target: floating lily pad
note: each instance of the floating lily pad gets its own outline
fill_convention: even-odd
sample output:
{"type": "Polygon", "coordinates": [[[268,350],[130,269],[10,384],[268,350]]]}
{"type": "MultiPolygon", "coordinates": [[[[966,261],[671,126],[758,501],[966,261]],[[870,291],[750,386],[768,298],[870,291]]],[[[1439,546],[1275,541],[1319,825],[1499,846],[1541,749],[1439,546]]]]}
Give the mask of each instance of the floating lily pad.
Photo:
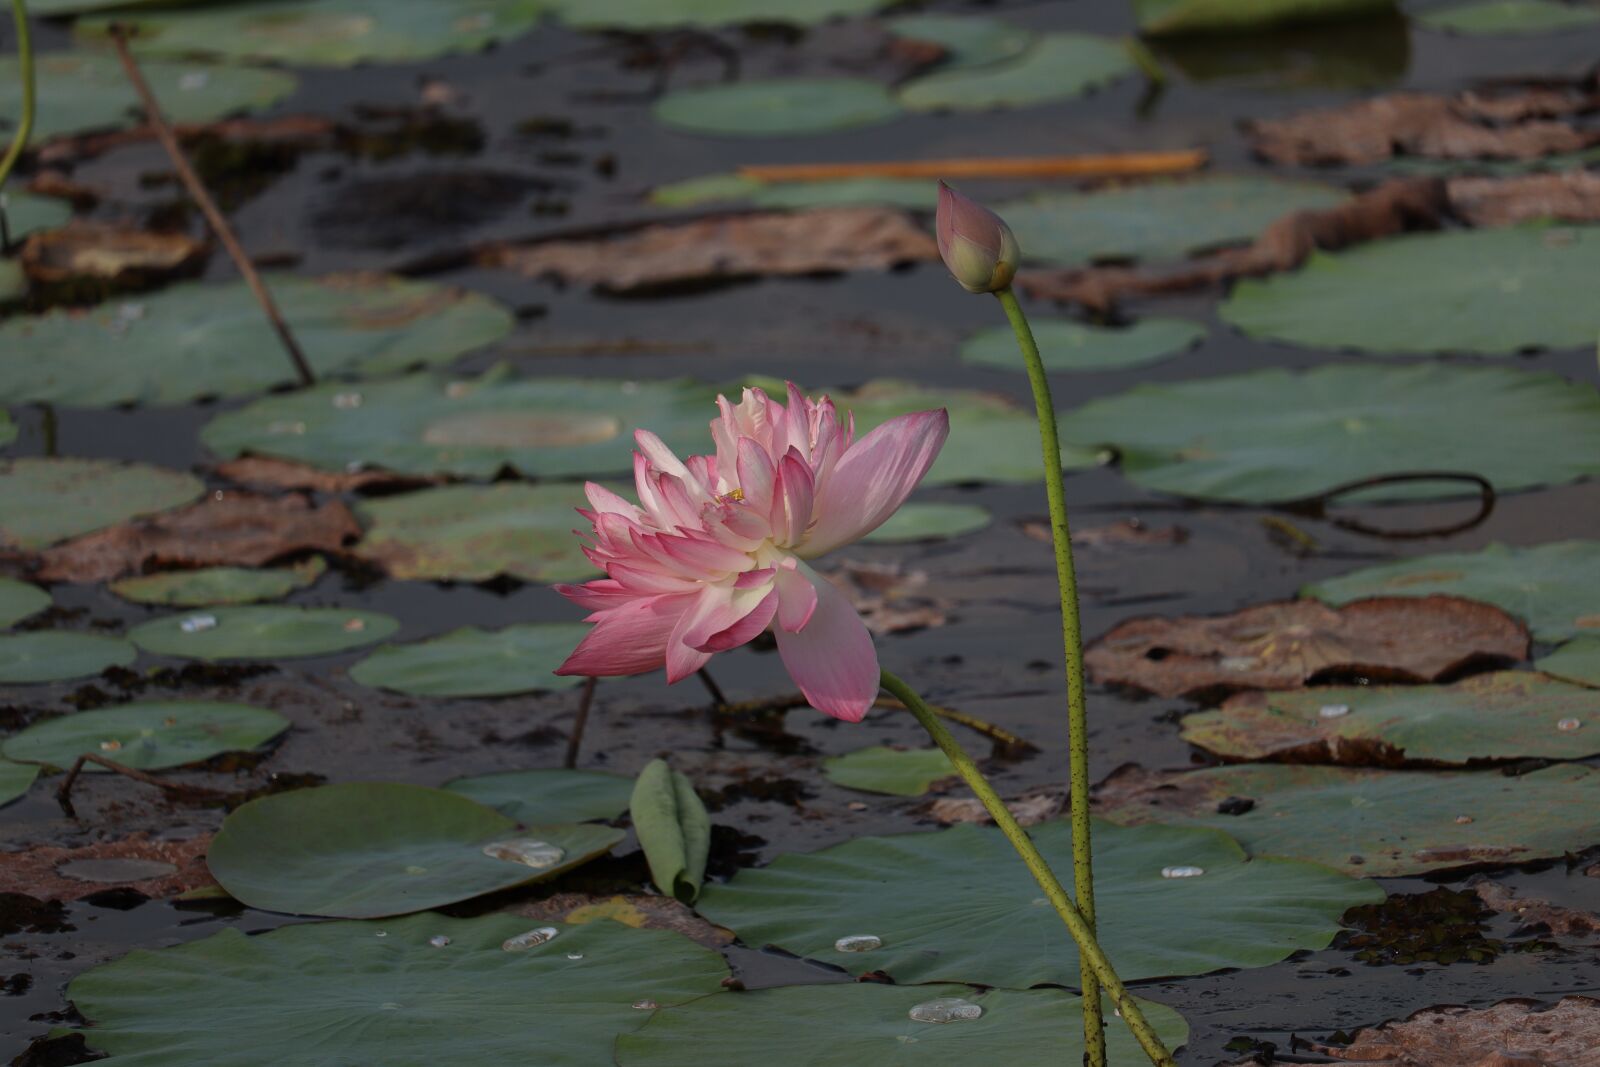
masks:
{"type": "Polygon", "coordinates": [[[986,509],[976,505],[933,503],[911,503],[904,505],[881,526],[861,540],[873,543],[898,543],[951,538],[980,530],[991,524],[992,516],[986,509]]]}
{"type": "Polygon", "coordinates": [[[1036,35],[1030,30],[990,17],[936,14],[914,14],[884,20],[885,27],[896,36],[910,40],[930,42],[943,47],[946,53],[940,64],[940,70],[947,71],[991,64],[1019,56],[1028,49],[1036,35]]]}
{"type": "MultiPolygon", "coordinates": [[[[137,703],[40,720],[3,743],[6,758],[67,769],[83,753],[102,755],[135,769],[156,770],[200,762],[229,751],[251,751],[287,730],[291,722],[275,711],[239,704],[198,702],[137,703]]],[[[105,770],[95,764],[85,764],[85,771],[105,770]]]]}
{"type": "Polygon", "coordinates": [[[419,696],[450,697],[500,696],[539,690],[562,690],[581,684],[582,678],[552,674],[590,629],[582,623],[517,624],[493,632],[467,626],[433,639],[412,644],[384,646],[350,668],[350,677],[358,683],[419,696]]]}
{"type": "MultiPolygon", "coordinates": [[[[62,136],[96,130],[138,125],[142,122],[142,108],[115,54],[107,52],[51,52],[36,56],[37,110],[32,139],[35,144],[62,136]]],[[[296,78],[286,71],[216,66],[195,62],[144,62],[140,66],[170,123],[205,123],[242,111],[268,108],[295,90],[296,78]]],[[[8,138],[12,117],[20,113],[21,82],[15,57],[0,57],[0,117],[0,128],[8,138]]]]}
{"type": "Polygon", "coordinates": [[[1394,0],[1254,0],[1250,3],[1216,2],[1212,0],[1133,0],[1140,31],[1152,35],[1171,35],[1243,32],[1302,22],[1333,21],[1394,10],[1394,0]]]}
{"type": "Polygon", "coordinates": [[[553,877],[607,852],[625,836],[622,831],[591,824],[538,824],[518,831],[515,821],[456,792],[399,783],[350,783],[294,791],[253,800],[230,814],[210,847],[207,859],[213,874],[231,896],[254,908],[298,914],[370,919],[418,911],[553,877]]]}
{"type": "MultiPolygon", "coordinates": [[[[1331,364],[1300,372],[1278,369],[1138,388],[1087,404],[1063,417],[1062,434],[1069,443],[1113,445],[1122,452],[1122,470],[1133,482],[1152,491],[1250,504],[1305,498],[1347,482],[1404,471],[1434,470],[1474,472],[1503,492],[1565,482],[1600,473],[1600,391],[1556,376],[1489,366],[1331,364]]],[[[1422,499],[1463,493],[1461,482],[1403,482],[1367,491],[1359,499],[1422,499]]]]}
{"type": "MultiPolygon", "coordinates": [[[[129,403],[180,404],[204,396],[240,396],[295,382],[296,375],[246,283],[186,283],[127,302],[109,302],[89,311],[56,309],[39,316],[14,317],[0,324],[0,400],[94,407],[129,403]]],[[[512,314],[489,298],[438,285],[378,275],[269,276],[267,282],[317,375],[385,375],[419,364],[440,365],[501,338],[513,328],[512,314]]],[[[320,398],[340,413],[364,402],[360,389],[346,386],[320,398]]]]}
{"type": "Polygon", "coordinates": [[[501,944],[533,928],[529,920],[498,913],[466,919],[427,914],[383,921],[294,924],[253,937],[231,928],[195,942],[155,951],[140,950],[74,978],[66,994],[91,1025],[82,1031],[89,1046],[129,1065],[203,1063],[211,1067],[259,1067],[264,1049],[280,1063],[382,1064],[386,1067],[430,1067],[451,1063],[523,1063],[531,1058],[565,1067],[610,1067],[614,1036],[642,1025],[650,1015],[632,1006],[641,999],[668,1006],[717,991],[728,970],[719,955],[673,932],[635,929],[609,922],[557,927],[553,941],[522,951],[504,951],[501,944]],[[226,1026],[194,1026],[196,1018],[229,1020],[226,1026]]]}
{"type": "Polygon", "coordinates": [[[587,29],[652,30],[686,26],[709,27],[750,23],[811,25],[835,18],[868,14],[891,0],[651,0],[647,4],[634,0],[561,0],[561,19],[569,25],[587,29]]]}
{"type": "MultiPolygon", "coordinates": [[[[13,258],[0,258],[0,305],[5,305],[22,299],[28,293],[29,281],[18,261],[13,258]]],[[[0,446],[7,444],[16,436],[16,430],[5,410],[0,409],[0,446]]]]}
{"type": "Polygon", "coordinates": [[[1575,638],[1551,654],[1536,661],[1534,665],[1538,670],[1555,677],[1581,685],[1600,688],[1600,635],[1575,638]]]}
{"type": "Polygon", "coordinates": [[[110,590],[125,599],[140,603],[178,606],[232,605],[279,599],[296,590],[313,584],[327,568],[321,557],[315,557],[307,562],[288,567],[259,569],[236,567],[216,567],[134,576],[111,583],[110,590]]]}
{"type": "Polygon", "coordinates": [[[843,205],[884,205],[931,210],[936,206],[937,190],[924,179],[861,178],[820,181],[791,181],[766,183],[731,173],[701,176],[657,187],[650,192],[651,202],[664,207],[685,208],[714,202],[743,201],[762,207],[799,209],[843,205]]]}
{"type": "Polygon", "coordinates": [[[925,794],[934,782],[951,776],[956,772],[942,750],[936,748],[914,749],[898,749],[881,746],[874,746],[825,760],[823,766],[825,776],[836,785],[865,792],[912,797],[925,794]]]}
{"type": "Polygon", "coordinates": [[[154,654],[197,659],[272,659],[327,655],[383,640],[399,629],[399,622],[391,616],[375,612],[326,607],[315,608],[275,605],[221,607],[181,613],[139,624],[127,636],[143,650],[154,654]]]}
{"type": "MultiPolygon", "coordinates": [[[[728,884],[707,886],[696,908],[709,920],[733,929],[747,945],[771,944],[860,973],[882,969],[902,984],[954,980],[1014,988],[1043,983],[1077,983],[1078,957],[1067,931],[999,830],[966,825],[936,832],[860,838],[813,854],[780,856],[766,868],[741,870],[728,884]],[[883,940],[880,949],[858,954],[835,950],[838,937],[868,933],[883,940]]],[[[1351,880],[1323,867],[1280,858],[1249,858],[1227,834],[1156,826],[1125,828],[1099,822],[1093,836],[1101,943],[1123,980],[1198,974],[1223,968],[1265,966],[1301,949],[1325,947],[1339,928],[1339,916],[1350,906],[1384,899],[1376,884],[1351,880]],[[1162,871],[1199,867],[1204,873],[1190,877],[1164,877],[1162,871]]],[[[1070,826],[1061,820],[1030,827],[1030,835],[1057,872],[1071,870],[1070,826]]]]}
{"type": "MultiPolygon", "coordinates": [[[[64,225],[72,218],[73,210],[69,202],[60,198],[38,196],[16,190],[8,190],[0,194],[0,206],[3,210],[7,228],[14,241],[36,230],[53,229],[64,225]]],[[[0,129],[6,120],[0,119],[0,129]]]]}
{"type": "MultiPolygon", "coordinates": [[[[706,998],[655,1013],[643,1028],[620,1037],[615,1050],[620,1067],[701,1067],[705,1064],[763,1064],[773,1067],[965,1067],[982,1062],[1017,1064],[1080,1064],[1084,1054],[1079,998],[1057,989],[978,991],[963,985],[894,986],[874,983],[791,986],[706,998]],[[944,1023],[915,1021],[909,1014],[916,1006],[941,998],[958,998],[981,1009],[981,1017],[944,1023]]],[[[1127,1027],[1112,1018],[1106,1027],[1107,1061],[1112,1067],[1139,1067],[1149,1061],[1127,1027]]],[[[1143,1000],[1140,1008],[1170,1051],[1186,1043],[1189,1029],[1175,1010],[1143,1000]]]]}
{"type": "Polygon", "coordinates": [[[53,600],[47,592],[31,584],[7,578],[0,577],[0,628],[6,628],[50,606],[53,600]]]}
{"type": "Polygon", "coordinates": [[[1175,260],[1204,249],[1247,242],[1276,219],[1292,211],[1328,208],[1346,199],[1345,192],[1327,185],[1242,176],[1220,176],[1179,181],[1154,181],[1087,192],[1051,192],[1004,204],[996,209],[1021,238],[1022,254],[1027,259],[1070,266],[1106,259],[1175,260]]]}
{"type": "Polygon", "coordinates": [[[1578,279],[1600,272],[1600,227],[1530,226],[1420,234],[1369,243],[1339,254],[1315,253],[1299,271],[1240,282],[1220,309],[1221,317],[1251,336],[1322,348],[1349,348],[1380,354],[1448,352],[1483,356],[1510,355],[1532,348],[1592,347],[1600,330],[1600,310],[1584,297],[1578,279]]]}
{"type": "Polygon", "coordinates": [[[1600,10],[1551,0],[1491,0],[1419,13],[1412,21],[1427,29],[1470,35],[1492,35],[1548,33],[1588,26],[1600,21],[1600,10]]]}
{"type": "Polygon", "coordinates": [[[634,786],[633,778],[603,772],[568,769],[541,769],[506,772],[457,779],[445,784],[445,789],[465,795],[521,823],[582,822],[614,819],[627,810],[634,786]]]}
{"type": "Polygon", "coordinates": [[[1600,629],[1600,540],[1572,540],[1525,548],[1493,544],[1478,552],[1429,555],[1366,568],[1304,587],[1300,594],[1335,604],[1376,596],[1425,596],[1441,593],[1487,602],[1525,620],[1537,640],[1553,643],[1600,629]]]}
{"type": "Polygon", "coordinates": [[[938,70],[910,81],[899,90],[899,102],[911,111],[976,111],[1043,104],[1076,97],[1128,75],[1136,69],[1125,45],[1115,39],[1075,33],[1051,33],[1036,36],[1026,50],[1012,58],[989,64],[938,70]]]}
{"type": "MultiPolygon", "coordinates": [[[[1032,328],[1046,371],[1085,371],[1118,370],[1144,366],[1172,357],[1199,344],[1208,333],[1203,325],[1187,320],[1155,317],[1143,319],[1128,327],[1110,328],[1063,320],[1034,320],[1032,328]]],[[[1026,367],[1010,327],[992,327],[973,334],[960,347],[963,362],[1024,372],[1026,367]]]]}
{"type": "Polygon", "coordinates": [[[654,106],[655,116],[665,124],[688,132],[727,136],[789,136],[851,128],[887,122],[901,114],[901,108],[889,91],[876,82],[847,78],[745,81],[679,90],[663,96],[654,106]]]}
{"type": "Polygon", "coordinates": [[[11,684],[51,682],[91,676],[113,666],[127,666],[136,658],[137,652],[133,645],[123,639],[93,634],[57,631],[35,631],[0,635],[0,683],[11,684]]]}
{"type": "Polygon", "coordinates": [[[0,759],[0,806],[8,804],[24,795],[37,777],[41,768],[33,764],[20,764],[0,759]]]}
{"type": "Polygon", "coordinates": [[[1102,813],[1120,822],[1215,827],[1235,837],[1251,854],[1293,855],[1366,877],[1395,877],[1484,863],[1521,863],[1577,852],[1600,841],[1594,813],[1600,806],[1600,770],[1566,763],[1514,777],[1496,771],[1407,771],[1288,765],[1246,765],[1162,774],[1120,771],[1098,789],[1097,802],[1102,813]],[[1250,809],[1238,815],[1219,814],[1218,805],[1231,797],[1254,802],[1250,809]]]}
{"type": "Polygon", "coordinates": [[[191,475],[142,464],[71,458],[25,458],[0,463],[0,543],[13,548],[36,549],[143,515],[176,507],[194,500],[205,490],[202,482],[191,475]]]}

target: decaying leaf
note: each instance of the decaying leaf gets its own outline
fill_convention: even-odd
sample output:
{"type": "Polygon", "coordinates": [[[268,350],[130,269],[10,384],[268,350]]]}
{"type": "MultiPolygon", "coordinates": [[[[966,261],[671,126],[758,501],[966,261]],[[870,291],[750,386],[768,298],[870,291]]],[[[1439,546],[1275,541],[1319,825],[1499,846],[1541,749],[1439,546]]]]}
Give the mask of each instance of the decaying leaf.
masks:
{"type": "Polygon", "coordinates": [[[261,456],[245,456],[216,465],[216,474],[238,484],[262,488],[284,490],[306,490],[331,494],[378,488],[387,489],[415,488],[437,483],[440,479],[376,469],[364,469],[348,472],[331,472],[288,460],[261,456]]]}
{"type": "Polygon", "coordinates": [[[1507,226],[1537,219],[1553,219],[1570,222],[1588,222],[1600,220],[1600,175],[1585,169],[1499,178],[1461,177],[1448,180],[1448,193],[1453,213],[1471,225],[1481,227],[1507,226]]]}
{"type": "Polygon", "coordinates": [[[849,560],[822,573],[845,592],[871,632],[881,635],[942,626],[949,620],[946,611],[948,604],[940,599],[919,595],[919,591],[928,581],[927,573],[919,570],[906,571],[897,563],[873,563],[849,560]]]}
{"type": "Polygon", "coordinates": [[[1554,935],[1588,938],[1600,933],[1600,915],[1555,904],[1547,900],[1518,897],[1511,888],[1493,881],[1482,881],[1472,888],[1485,906],[1498,912],[1515,915],[1524,927],[1545,927],[1554,935]]]}
{"type": "MultiPolygon", "coordinates": [[[[202,139],[210,139],[229,144],[255,143],[293,146],[308,149],[321,146],[330,141],[339,127],[331,118],[311,115],[287,115],[268,118],[242,116],[211,123],[178,124],[174,130],[181,141],[190,143],[202,139]]],[[[39,163],[47,165],[72,165],[127,145],[155,141],[155,133],[148,125],[134,128],[87,133],[54,139],[39,148],[36,153],[39,163]]]]}
{"type": "Polygon", "coordinates": [[[140,832],[124,839],[100,842],[80,848],[41,846],[23,851],[0,854],[0,892],[22,893],[41,899],[74,900],[113,888],[134,890],[152,898],[167,898],[215,883],[206,866],[205,856],[211,840],[210,833],[183,840],[155,840],[140,832]]]}
{"type": "Polygon", "coordinates": [[[1404,1020],[1358,1030],[1345,1046],[1311,1045],[1315,1051],[1344,1062],[1389,1064],[1405,1067],[1600,1067],[1600,1000],[1570,995],[1548,1009],[1531,1000],[1507,1000],[1485,1009],[1450,1006],[1423,1009],[1404,1020]]]}
{"type": "MultiPolygon", "coordinates": [[[[1022,826],[1032,825],[1057,817],[1066,807],[1066,797],[1061,794],[1033,794],[1006,800],[1006,807],[1022,826]]],[[[970,823],[986,824],[993,822],[979,800],[969,797],[941,797],[931,802],[926,809],[929,815],[943,824],[970,823]]]]}
{"type": "Polygon", "coordinates": [[[735,940],[732,932],[709,922],[695,914],[688,906],[669,896],[633,894],[602,897],[573,892],[559,892],[545,898],[520,904],[510,909],[511,913],[535,921],[549,921],[580,924],[602,920],[614,921],[635,928],[658,929],[675,931],[709,948],[719,948],[735,940]]]}
{"type": "Polygon", "coordinates": [[[24,242],[19,261],[33,284],[45,286],[92,285],[99,292],[147,288],[173,278],[194,273],[202,266],[209,249],[206,243],[179,232],[157,233],[85,220],[76,220],[59,229],[35,232],[24,242]]]}
{"type": "Polygon", "coordinates": [[[1257,605],[1226,616],[1139,617],[1115,627],[1086,650],[1085,662],[1094,681],[1132,687],[1163,697],[1212,698],[1231,691],[1251,689],[1293,689],[1323,681],[1352,678],[1397,682],[1424,682],[1451,675],[1477,662],[1518,661],[1526,657],[1529,641],[1525,626],[1495,607],[1455,597],[1434,596],[1423,598],[1374,598],[1353,602],[1336,611],[1312,601],[1300,600],[1257,605]]]}
{"type": "MultiPolygon", "coordinates": [[[[1074,529],[1071,535],[1072,545],[1093,548],[1168,546],[1180,544],[1188,540],[1189,533],[1185,528],[1175,525],[1151,527],[1134,518],[1099,526],[1074,529]]],[[[1026,534],[1048,543],[1052,540],[1048,525],[1040,523],[1023,527],[1026,534]]]]}

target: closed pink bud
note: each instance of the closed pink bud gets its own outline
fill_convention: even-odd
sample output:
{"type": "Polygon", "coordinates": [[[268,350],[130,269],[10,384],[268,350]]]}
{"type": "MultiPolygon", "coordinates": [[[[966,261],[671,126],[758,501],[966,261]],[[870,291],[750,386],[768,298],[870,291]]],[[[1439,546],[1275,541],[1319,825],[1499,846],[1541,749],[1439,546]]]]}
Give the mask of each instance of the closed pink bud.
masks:
{"type": "Polygon", "coordinates": [[[1020,257],[1020,249],[1010,229],[998,215],[951,189],[941,180],[936,215],[936,238],[941,257],[957,282],[964,288],[973,293],[997,292],[1008,288],[1016,272],[1020,257]]]}

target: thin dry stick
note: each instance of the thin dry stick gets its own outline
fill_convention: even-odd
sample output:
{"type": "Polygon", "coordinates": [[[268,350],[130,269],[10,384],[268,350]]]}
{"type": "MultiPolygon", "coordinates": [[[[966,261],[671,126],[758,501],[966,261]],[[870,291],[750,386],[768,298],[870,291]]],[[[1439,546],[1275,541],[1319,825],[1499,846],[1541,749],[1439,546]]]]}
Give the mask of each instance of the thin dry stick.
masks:
{"type": "Polygon", "coordinates": [[[598,678],[589,675],[585,680],[565,754],[563,766],[568,769],[574,769],[595,694],[598,678]]]}
{"type": "Polygon", "coordinates": [[[710,694],[717,709],[724,709],[730,706],[728,700],[718,684],[704,667],[695,672],[710,694]]]}
{"type": "Polygon", "coordinates": [[[1102,178],[1165,175],[1191,172],[1202,168],[1209,158],[1203,149],[1154,152],[1033,157],[965,158],[934,160],[739,166],[738,175],[761,182],[842,180],[867,177],[900,178],[1102,178]]]}
{"type": "Polygon", "coordinates": [[[71,801],[71,792],[86,763],[93,763],[142,783],[156,787],[169,794],[205,798],[226,796],[226,792],[199,786],[171,782],[96,754],[85,753],[79,756],[69,770],[56,792],[58,802],[66,815],[75,818],[76,814],[71,801]]]}
{"type": "Polygon", "coordinates": [[[114,23],[109,32],[127,77],[142,103],[150,126],[170,158],[184,187],[201,210],[211,228],[248,284],[286,350],[302,386],[315,385],[315,377],[302,351],[269,292],[226,220],[186,158],[176,136],[160,110],[159,104],[127,46],[124,28],[114,23]]]}

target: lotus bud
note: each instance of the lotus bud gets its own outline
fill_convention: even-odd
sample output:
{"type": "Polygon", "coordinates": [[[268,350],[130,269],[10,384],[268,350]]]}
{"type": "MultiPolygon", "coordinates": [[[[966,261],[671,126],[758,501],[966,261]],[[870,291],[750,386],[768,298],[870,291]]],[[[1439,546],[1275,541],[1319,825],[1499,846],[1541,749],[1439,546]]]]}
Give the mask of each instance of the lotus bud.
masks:
{"type": "Polygon", "coordinates": [[[1010,229],[998,215],[940,183],[936,219],[936,235],[938,248],[944,262],[960,286],[974,293],[997,292],[1008,288],[1015,274],[1020,258],[1020,249],[1010,229]]]}

